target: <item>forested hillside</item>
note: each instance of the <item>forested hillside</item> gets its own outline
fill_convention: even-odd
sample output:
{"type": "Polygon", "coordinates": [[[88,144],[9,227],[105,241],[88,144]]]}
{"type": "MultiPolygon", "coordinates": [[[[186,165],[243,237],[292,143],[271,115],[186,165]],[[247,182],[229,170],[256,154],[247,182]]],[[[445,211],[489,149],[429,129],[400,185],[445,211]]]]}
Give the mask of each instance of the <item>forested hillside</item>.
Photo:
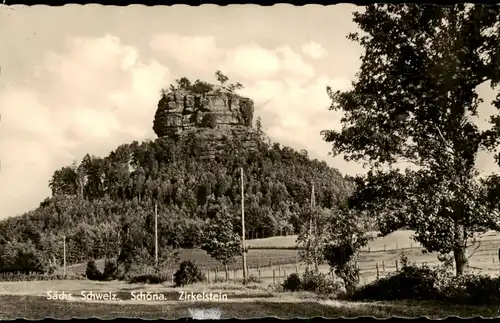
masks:
{"type": "Polygon", "coordinates": [[[235,230],[240,233],[241,199],[240,168],[244,169],[245,209],[247,238],[258,238],[297,233],[300,228],[301,214],[307,212],[311,195],[311,184],[315,184],[316,204],[325,208],[331,208],[344,199],[349,186],[340,173],[323,162],[309,159],[305,151],[298,152],[267,140],[258,123],[257,129],[252,129],[258,136],[255,149],[245,149],[245,138],[229,136],[217,139],[224,154],[208,159],[201,152],[211,139],[202,128],[193,140],[193,134],[189,135],[190,140],[162,137],[153,141],[135,142],[121,145],[104,158],[87,155],[80,161],[55,171],[49,184],[53,195],[44,200],[38,208],[21,216],[9,218],[0,222],[0,239],[3,271],[25,266],[45,266],[50,262],[61,264],[63,239],[65,235],[68,264],[106,257],[123,257],[128,253],[148,258],[154,256],[154,211],[157,204],[160,254],[171,248],[186,248],[197,247],[203,238],[204,227],[221,209],[232,215],[235,230]],[[15,254],[25,254],[24,260],[16,258],[15,254]]]}

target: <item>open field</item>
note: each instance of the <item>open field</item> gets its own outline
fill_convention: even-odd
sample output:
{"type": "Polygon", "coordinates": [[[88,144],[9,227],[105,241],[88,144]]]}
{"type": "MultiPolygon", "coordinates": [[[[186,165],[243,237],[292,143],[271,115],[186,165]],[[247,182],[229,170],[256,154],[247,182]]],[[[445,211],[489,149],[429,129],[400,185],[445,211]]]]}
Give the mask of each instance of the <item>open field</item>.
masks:
{"type": "Polygon", "coordinates": [[[218,309],[223,318],[249,318],[275,316],[281,318],[308,317],[347,317],[370,316],[381,317],[400,316],[410,317],[427,316],[433,318],[442,318],[452,315],[464,317],[490,317],[498,315],[499,306],[455,306],[434,302],[411,302],[407,301],[385,302],[349,302],[330,300],[321,300],[308,293],[275,293],[259,285],[251,285],[246,288],[232,284],[193,285],[185,287],[183,291],[201,292],[206,291],[226,293],[228,297],[225,301],[214,302],[200,301],[178,301],[179,289],[166,285],[126,284],[122,282],[63,281],[31,282],[0,283],[0,319],[20,318],[35,319],[50,317],[61,319],[97,317],[105,319],[119,317],[164,318],[172,319],[191,316],[190,309],[218,309]],[[116,293],[123,301],[60,301],[48,300],[45,295],[47,291],[63,291],[77,295],[82,291],[105,292],[116,293]],[[138,301],[126,300],[131,291],[146,291],[165,294],[167,301],[138,301]]]}
{"type": "MultiPolygon", "coordinates": [[[[361,272],[361,283],[365,284],[376,279],[378,266],[380,276],[396,270],[396,266],[402,254],[406,255],[410,261],[420,264],[425,263],[431,267],[439,265],[436,253],[422,253],[423,249],[419,244],[411,239],[412,232],[408,230],[394,232],[388,236],[375,238],[359,255],[358,262],[361,272]]],[[[260,272],[261,279],[268,284],[273,283],[273,269],[276,283],[286,275],[295,272],[301,272],[305,271],[305,265],[298,262],[298,250],[291,248],[295,247],[296,236],[283,236],[264,239],[249,240],[248,244],[250,248],[265,248],[263,249],[250,249],[247,255],[247,262],[250,269],[250,273],[258,277],[260,272]]],[[[488,232],[479,238],[479,243],[469,248],[469,269],[481,272],[485,274],[500,275],[500,264],[498,260],[498,249],[500,245],[500,234],[493,232],[488,232]]],[[[223,278],[222,264],[212,258],[202,250],[196,249],[188,249],[181,252],[179,261],[192,260],[207,274],[210,269],[211,280],[215,275],[215,267],[219,268],[218,277],[223,278]]],[[[234,280],[234,276],[242,278],[241,260],[238,256],[235,263],[230,265],[230,280],[234,280]]],[[[67,268],[70,273],[85,273],[86,262],[67,268]]],[[[329,266],[323,265],[319,269],[326,274],[329,270],[329,266]]],[[[104,260],[97,261],[99,267],[103,268],[104,260]]]]}
{"type": "MultiPolygon", "coordinates": [[[[350,302],[331,300],[323,300],[309,293],[277,293],[272,286],[282,281],[286,275],[296,271],[302,273],[305,269],[304,264],[297,264],[297,250],[292,249],[295,244],[296,237],[290,236],[248,241],[251,247],[272,249],[249,249],[248,261],[250,273],[261,278],[261,282],[244,287],[239,283],[235,284],[233,280],[241,279],[241,270],[230,270],[230,282],[214,283],[214,267],[221,265],[201,250],[183,250],[179,260],[194,260],[205,272],[211,275],[212,284],[197,284],[184,287],[181,291],[224,293],[229,298],[225,301],[213,302],[203,301],[195,302],[178,300],[181,288],[174,288],[170,281],[161,285],[129,284],[125,282],[68,281],[0,282],[0,318],[9,319],[20,317],[35,319],[46,317],[68,318],[75,317],[87,317],[112,318],[117,317],[170,318],[191,317],[190,309],[218,309],[223,318],[237,317],[242,318],[273,316],[283,318],[324,316],[322,317],[347,317],[370,316],[380,317],[401,316],[409,317],[426,316],[434,318],[441,318],[451,315],[465,317],[483,316],[487,317],[498,316],[500,306],[457,306],[436,302],[397,301],[391,302],[350,302]],[[73,301],[61,301],[47,300],[47,291],[62,291],[80,296],[81,291],[106,292],[116,293],[121,302],[91,301],[80,299],[73,301]],[[139,301],[130,299],[130,291],[160,293],[165,296],[166,301],[139,301]],[[271,259],[272,267],[268,265],[271,259]]],[[[394,271],[401,254],[405,254],[412,262],[423,263],[433,266],[438,264],[436,253],[423,254],[420,245],[410,239],[411,231],[400,231],[383,238],[376,238],[359,256],[358,264],[361,270],[361,283],[365,284],[376,279],[378,266],[380,275],[394,271]]],[[[480,243],[469,248],[470,268],[495,275],[500,274],[500,265],[498,261],[498,248],[500,244],[500,235],[490,232],[480,238],[480,243]]],[[[70,272],[85,272],[85,263],[68,268],[70,272]]],[[[328,266],[324,265],[319,268],[324,273],[329,271],[328,266]]],[[[241,264],[239,259],[231,268],[237,269],[241,264]]],[[[217,277],[223,278],[222,269],[217,277]]]]}

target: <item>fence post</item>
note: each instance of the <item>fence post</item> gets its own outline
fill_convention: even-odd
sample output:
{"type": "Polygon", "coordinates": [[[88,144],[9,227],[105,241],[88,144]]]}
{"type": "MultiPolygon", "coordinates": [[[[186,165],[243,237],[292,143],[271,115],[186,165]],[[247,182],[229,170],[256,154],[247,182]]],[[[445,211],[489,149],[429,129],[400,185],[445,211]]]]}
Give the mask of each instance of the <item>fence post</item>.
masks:
{"type": "Polygon", "coordinates": [[[383,260],[382,263],[382,272],[385,273],[385,264],[383,260]]]}
{"type": "Polygon", "coordinates": [[[281,263],[278,268],[278,274],[279,272],[278,277],[279,278],[281,278],[281,271],[282,267],[281,269],[281,263]]]}
{"type": "Polygon", "coordinates": [[[259,263],[257,260],[256,267],[258,271],[260,267],[259,268],[259,263]]]}
{"type": "Polygon", "coordinates": [[[259,282],[261,279],[261,271],[259,268],[258,273],[259,282]]]}
{"type": "Polygon", "coordinates": [[[211,283],[210,276],[210,269],[208,269],[207,272],[207,279],[209,285],[211,283]]]}
{"type": "Polygon", "coordinates": [[[273,269],[273,286],[275,286],[275,269],[273,269]]]}
{"type": "Polygon", "coordinates": [[[368,253],[370,253],[371,249],[372,248],[368,247],[368,253]]]}
{"type": "Polygon", "coordinates": [[[396,259],[395,261],[396,273],[398,270],[398,262],[396,259]]]}
{"type": "Polygon", "coordinates": [[[298,266],[296,263],[295,268],[295,273],[299,274],[298,273],[298,266]]]}
{"type": "Polygon", "coordinates": [[[377,281],[379,278],[379,267],[377,262],[376,264],[376,273],[377,281]]]}

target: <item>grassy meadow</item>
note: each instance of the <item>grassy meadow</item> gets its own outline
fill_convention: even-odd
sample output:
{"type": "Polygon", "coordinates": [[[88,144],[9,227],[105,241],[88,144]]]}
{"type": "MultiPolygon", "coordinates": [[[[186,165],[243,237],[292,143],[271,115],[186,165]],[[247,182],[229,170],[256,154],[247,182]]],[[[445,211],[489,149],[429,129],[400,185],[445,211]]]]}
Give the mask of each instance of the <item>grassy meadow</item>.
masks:
{"type": "MultiPolygon", "coordinates": [[[[377,265],[379,270],[379,277],[387,273],[394,272],[402,254],[408,257],[410,261],[419,264],[425,263],[432,267],[439,265],[436,253],[422,253],[423,249],[420,244],[411,239],[412,231],[401,230],[384,237],[375,237],[359,254],[358,263],[361,273],[361,283],[365,284],[377,279],[377,265]]],[[[276,282],[282,280],[285,275],[295,272],[303,272],[307,266],[299,262],[298,250],[295,249],[297,236],[281,236],[263,239],[248,240],[249,251],[247,255],[247,263],[250,269],[250,273],[258,277],[260,272],[260,277],[266,284],[273,283],[273,269],[276,282]]],[[[498,260],[498,248],[500,248],[500,234],[493,232],[488,232],[478,237],[478,243],[468,248],[469,264],[469,269],[486,274],[495,275],[500,275],[500,264],[498,260]]],[[[210,274],[212,280],[215,276],[215,268],[219,270],[217,277],[224,278],[223,265],[209,256],[205,251],[198,249],[185,249],[179,253],[179,263],[185,260],[193,260],[206,274],[210,274]]],[[[242,261],[239,256],[234,263],[229,266],[230,270],[229,275],[230,280],[234,280],[234,275],[238,278],[242,278],[242,261]]],[[[70,273],[84,273],[86,268],[86,262],[67,268],[70,273]]],[[[325,273],[329,272],[329,266],[323,265],[319,269],[325,273]]],[[[104,260],[98,260],[97,264],[102,270],[104,266],[104,260]]]]}
{"type": "Polygon", "coordinates": [[[16,318],[37,319],[49,317],[61,319],[97,317],[103,319],[107,319],[119,317],[156,318],[173,319],[192,316],[190,310],[197,309],[219,309],[222,318],[249,318],[274,316],[279,318],[346,317],[373,316],[379,318],[385,318],[390,316],[443,318],[448,316],[475,317],[479,316],[488,317],[498,316],[498,306],[457,306],[436,302],[396,301],[390,302],[352,302],[321,299],[314,295],[306,292],[292,293],[278,293],[260,284],[251,284],[245,287],[240,284],[222,283],[208,285],[198,284],[187,286],[181,291],[203,292],[201,291],[220,292],[227,295],[227,300],[217,302],[197,301],[182,301],[178,299],[181,289],[166,285],[129,284],[121,282],[61,281],[36,282],[0,283],[0,319],[12,319],[16,318]],[[108,292],[116,293],[120,301],[91,301],[83,300],[71,301],[47,300],[46,291],[64,291],[78,296],[81,291],[108,292]],[[130,291],[161,293],[165,295],[166,301],[130,301],[130,291]]]}
{"type": "MultiPolygon", "coordinates": [[[[247,258],[250,269],[250,273],[261,278],[261,282],[243,286],[237,281],[241,279],[241,259],[232,265],[228,282],[214,282],[215,266],[220,268],[219,277],[223,279],[222,265],[212,259],[203,250],[182,250],[179,261],[194,260],[207,274],[210,269],[211,283],[190,285],[183,288],[175,288],[169,281],[162,285],[132,284],[117,281],[99,282],[86,280],[72,281],[0,282],[0,319],[22,317],[36,319],[47,317],[65,318],[94,316],[99,318],[130,317],[155,318],[177,318],[190,316],[189,309],[216,308],[220,310],[223,318],[238,317],[242,318],[274,316],[282,318],[323,316],[328,317],[344,317],[373,316],[377,317],[400,316],[410,317],[423,316],[438,318],[454,315],[465,317],[483,316],[487,317],[498,316],[499,306],[452,306],[435,302],[412,302],[408,301],[386,302],[351,302],[321,299],[309,293],[278,293],[272,286],[284,280],[284,276],[296,271],[303,272],[306,266],[297,263],[298,255],[294,249],[296,236],[288,236],[248,241],[250,248],[264,248],[262,249],[250,249],[247,258]],[[79,299],[75,301],[55,301],[46,299],[46,291],[63,291],[78,296],[81,291],[108,292],[116,293],[121,300],[118,302],[94,301],[90,307],[87,300],[79,299]],[[180,290],[199,292],[221,292],[227,294],[229,300],[215,303],[203,302],[178,301],[180,290]],[[166,301],[144,301],[130,300],[130,291],[146,291],[165,294],[166,301]]],[[[376,279],[378,264],[380,276],[395,270],[401,254],[405,254],[412,262],[425,263],[431,266],[439,264],[435,253],[424,254],[421,247],[411,239],[411,231],[399,231],[385,237],[376,238],[360,253],[358,263],[361,270],[361,283],[365,284],[376,279]]],[[[469,249],[470,269],[496,275],[500,274],[500,265],[498,261],[498,249],[500,245],[500,236],[490,232],[478,238],[481,242],[469,249]]],[[[77,273],[85,271],[86,263],[68,267],[69,272],[77,273]]],[[[329,272],[328,266],[324,265],[319,268],[324,272],[329,272]]],[[[103,267],[103,261],[99,261],[98,265],[103,267]]]]}

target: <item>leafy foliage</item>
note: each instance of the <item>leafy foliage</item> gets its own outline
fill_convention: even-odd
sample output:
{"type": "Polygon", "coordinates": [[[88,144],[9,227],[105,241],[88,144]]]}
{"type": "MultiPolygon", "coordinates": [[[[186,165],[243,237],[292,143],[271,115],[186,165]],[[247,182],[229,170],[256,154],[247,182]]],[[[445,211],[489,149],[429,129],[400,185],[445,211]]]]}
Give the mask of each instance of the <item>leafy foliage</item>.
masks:
{"type": "Polygon", "coordinates": [[[200,269],[196,265],[193,261],[185,261],[181,263],[181,264],[179,269],[175,272],[174,277],[175,286],[184,286],[189,284],[193,284],[198,282],[202,282],[204,280],[204,276],[200,269]]]}
{"type": "Polygon", "coordinates": [[[455,304],[479,305],[496,304],[500,301],[500,277],[493,278],[489,276],[466,273],[458,277],[453,275],[450,269],[445,266],[437,269],[431,269],[425,265],[421,267],[410,263],[407,258],[403,256],[401,260],[402,268],[397,272],[360,288],[350,295],[351,300],[384,300],[407,299],[430,300],[438,300],[455,304]]]}
{"type": "Polygon", "coordinates": [[[167,277],[165,275],[157,274],[140,274],[142,275],[137,275],[132,277],[129,282],[129,283],[134,284],[161,284],[166,281],[167,281],[167,277]]]}
{"type": "Polygon", "coordinates": [[[287,277],[282,284],[284,290],[287,291],[293,291],[291,292],[299,291],[301,287],[301,282],[302,284],[300,277],[297,273],[293,273],[287,277]]]}
{"type": "Polygon", "coordinates": [[[323,251],[329,239],[328,232],[325,228],[329,227],[330,215],[331,210],[316,208],[307,208],[301,216],[302,221],[301,226],[301,230],[297,238],[297,245],[299,248],[299,258],[308,265],[312,265],[317,270],[319,265],[324,264],[324,255],[323,251]]]}
{"type": "Polygon", "coordinates": [[[406,258],[402,256],[401,263],[401,270],[387,277],[382,278],[370,284],[364,286],[357,290],[350,298],[357,300],[363,299],[382,300],[411,299],[431,300],[437,298],[439,293],[436,286],[437,276],[436,272],[425,266],[420,268],[414,264],[410,264],[406,258]]]}
{"type": "Polygon", "coordinates": [[[87,262],[86,273],[86,277],[90,280],[94,280],[99,281],[103,279],[103,274],[97,267],[95,260],[91,260],[87,262]]]}
{"type": "Polygon", "coordinates": [[[219,261],[224,265],[226,273],[226,277],[228,277],[228,264],[234,262],[236,256],[242,255],[243,251],[240,236],[235,231],[232,223],[233,219],[228,212],[224,204],[220,205],[215,210],[215,218],[212,219],[207,227],[204,242],[201,247],[201,249],[206,251],[211,257],[219,261]]]}
{"type": "MultiPolygon", "coordinates": [[[[266,140],[261,128],[258,150],[246,150],[241,138],[221,138],[220,149],[230,153],[207,160],[198,154],[212,138],[201,135],[192,140],[180,141],[174,138],[162,138],[120,145],[103,158],[86,154],[80,162],[75,162],[55,171],[49,183],[53,195],[41,202],[39,207],[22,215],[0,221],[0,264],[0,271],[19,270],[45,270],[62,265],[64,252],[63,241],[65,237],[67,265],[85,262],[91,259],[117,259],[117,266],[128,276],[133,264],[142,264],[146,267],[157,269],[172,266],[180,248],[197,248],[202,244],[209,225],[213,224],[219,206],[232,220],[232,231],[224,234],[240,234],[241,199],[238,170],[243,166],[245,174],[245,199],[246,235],[250,238],[263,238],[281,234],[293,234],[300,231],[300,217],[308,203],[308,189],[313,181],[317,187],[317,206],[328,209],[344,198],[346,182],[340,173],[323,162],[309,159],[308,155],[266,140]],[[159,265],[155,261],[155,225],[154,214],[155,204],[158,210],[158,239],[159,265]],[[17,256],[15,248],[29,248],[20,259],[30,259],[27,264],[20,260],[18,269],[12,267],[17,256]]],[[[208,83],[181,78],[172,87],[204,92],[214,90],[208,83]]],[[[220,72],[218,76],[222,87],[231,92],[242,87],[238,84],[227,84],[227,78],[220,72]]],[[[251,122],[252,116],[246,115],[247,121],[251,122]]]]}
{"type": "Polygon", "coordinates": [[[116,279],[119,274],[118,265],[116,261],[112,259],[106,259],[103,274],[103,279],[106,280],[111,280],[116,279]]]}
{"type": "MultiPolygon", "coordinates": [[[[51,184],[55,192],[63,192],[47,199],[36,209],[21,216],[8,218],[0,222],[0,251],[5,252],[15,243],[14,237],[23,242],[29,241],[44,263],[50,261],[62,266],[63,250],[63,236],[66,236],[67,264],[81,263],[90,259],[117,258],[119,263],[132,263],[142,261],[154,265],[154,204],[158,204],[158,239],[160,260],[164,252],[167,263],[177,248],[189,248],[201,245],[204,231],[209,219],[214,216],[213,205],[223,205],[235,220],[241,215],[239,172],[239,167],[243,166],[245,173],[245,210],[247,237],[252,238],[262,238],[280,234],[292,234],[300,230],[301,222],[300,217],[309,203],[311,180],[316,183],[316,199],[318,207],[327,208],[344,199],[346,182],[336,169],[332,169],[324,162],[315,161],[289,148],[274,144],[270,146],[263,143],[260,150],[256,152],[240,151],[238,159],[202,160],[190,155],[188,147],[170,139],[160,138],[156,140],[121,145],[104,158],[86,155],[81,164],[71,169],[82,172],[84,186],[81,190],[78,185],[64,182],[67,178],[74,180],[77,176],[60,178],[54,177],[51,184]]],[[[236,233],[241,234],[240,221],[236,221],[233,228],[236,233]]],[[[192,142],[195,150],[202,143],[192,142]]],[[[227,149],[232,144],[228,140],[227,149]]]]}
{"type": "Polygon", "coordinates": [[[30,241],[24,243],[14,240],[4,244],[4,245],[0,247],[0,252],[2,256],[0,259],[0,269],[2,272],[21,273],[26,274],[31,272],[34,273],[44,273],[48,271],[48,263],[40,252],[36,248],[35,244],[30,241]]]}
{"type": "Polygon", "coordinates": [[[318,271],[314,269],[306,270],[303,275],[301,280],[300,289],[304,291],[308,291],[316,293],[322,295],[327,295],[335,293],[339,291],[340,286],[332,280],[329,276],[318,271]]]}
{"type": "MultiPolygon", "coordinates": [[[[500,116],[494,115],[491,119],[492,129],[481,131],[474,122],[480,100],[475,88],[486,81],[493,87],[499,83],[500,50],[497,44],[500,39],[499,8],[461,4],[451,7],[424,5],[405,5],[377,4],[368,6],[363,13],[355,13],[353,18],[363,32],[350,34],[349,38],[365,49],[360,70],[351,90],[333,92],[329,87],[327,91],[332,101],[331,110],[342,110],[344,114],[341,131],[329,130],[323,131],[324,139],[333,144],[333,154],[343,154],[347,160],[365,161],[372,168],[366,177],[357,178],[358,191],[351,201],[352,206],[368,211],[377,219],[383,235],[404,227],[417,231],[414,238],[429,251],[453,252],[458,275],[462,274],[467,261],[464,255],[468,241],[475,232],[499,228],[499,214],[492,214],[490,205],[483,202],[486,190],[479,178],[475,162],[477,154],[481,149],[495,149],[500,137],[499,125],[500,116]],[[412,166],[403,172],[395,167],[399,161],[412,166]]],[[[492,104],[500,108],[500,95],[492,104]]]]}
{"type": "Polygon", "coordinates": [[[482,305],[497,304],[500,300],[500,278],[496,277],[494,278],[484,275],[474,275],[469,273],[459,277],[453,277],[443,285],[441,292],[441,297],[446,301],[461,304],[482,305]]]}

